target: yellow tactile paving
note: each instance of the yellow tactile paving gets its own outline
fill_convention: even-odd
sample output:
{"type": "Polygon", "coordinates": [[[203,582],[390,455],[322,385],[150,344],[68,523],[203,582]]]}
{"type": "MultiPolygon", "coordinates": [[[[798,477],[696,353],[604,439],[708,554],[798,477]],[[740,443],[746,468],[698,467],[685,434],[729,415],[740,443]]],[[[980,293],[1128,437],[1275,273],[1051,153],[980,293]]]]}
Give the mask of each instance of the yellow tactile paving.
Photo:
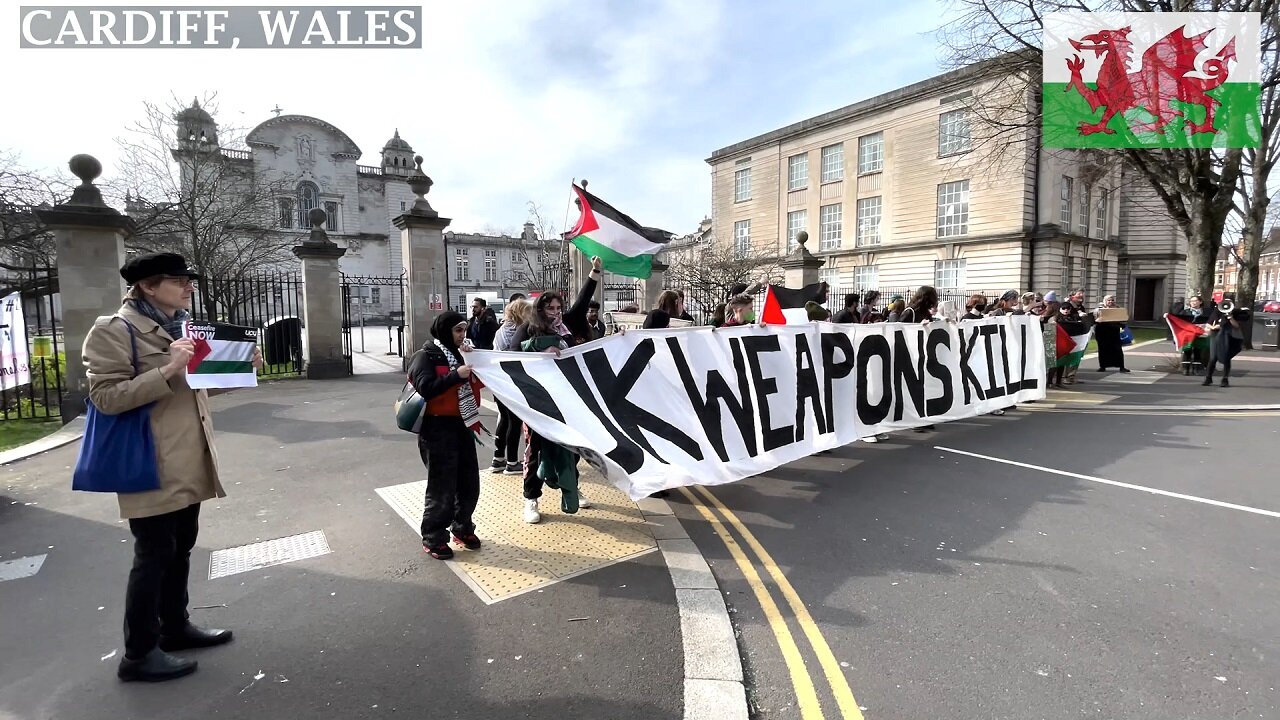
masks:
{"type": "MultiPolygon", "coordinates": [[[[654,550],[657,545],[637,505],[582,462],[582,490],[594,505],[571,516],[560,511],[560,492],[546,487],[541,502],[542,521],[534,526],[523,522],[522,478],[481,471],[481,495],[474,518],[484,549],[474,552],[458,549],[449,566],[487,603],[496,602],[654,550]]],[[[425,480],[376,490],[416,532],[420,526],[425,488],[425,480]]]]}

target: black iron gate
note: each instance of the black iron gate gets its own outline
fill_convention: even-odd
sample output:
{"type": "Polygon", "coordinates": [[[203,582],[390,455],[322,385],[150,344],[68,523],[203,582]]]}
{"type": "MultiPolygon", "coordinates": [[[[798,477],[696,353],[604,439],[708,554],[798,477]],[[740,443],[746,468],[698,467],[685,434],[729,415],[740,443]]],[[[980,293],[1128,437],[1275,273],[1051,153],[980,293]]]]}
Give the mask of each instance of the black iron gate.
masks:
{"type": "Polygon", "coordinates": [[[59,319],[61,313],[57,269],[47,264],[34,264],[21,268],[10,266],[0,271],[0,353],[0,420],[21,419],[45,420],[59,417],[66,367],[62,330],[59,319]]]}
{"type": "Polygon", "coordinates": [[[197,285],[192,301],[192,314],[194,320],[221,322],[258,328],[262,330],[261,343],[264,359],[264,367],[260,374],[265,377],[274,376],[298,375],[303,372],[305,350],[302,330],[303,314],[303,284],[299,273],[290,271],[259,271],[234,277],[207,277],[197,285]]]}
{"type": "Polygon", "coordinates": [[[405,318],[405,273],[398,276],[359,276],[343,274],[341,278],[343,353],[348,365],[348,371],[354,373],[354,353],[379,355],[384,358],[397,357],[402,360],[405,356],[404,340],[405,318]]]}

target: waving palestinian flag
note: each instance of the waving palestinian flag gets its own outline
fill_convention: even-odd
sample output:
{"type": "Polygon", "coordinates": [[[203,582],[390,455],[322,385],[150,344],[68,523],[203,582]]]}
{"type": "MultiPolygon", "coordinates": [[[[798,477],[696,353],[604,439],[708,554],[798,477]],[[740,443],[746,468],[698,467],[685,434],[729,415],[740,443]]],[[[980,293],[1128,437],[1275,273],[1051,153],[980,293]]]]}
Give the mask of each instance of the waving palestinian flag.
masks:
{"type": "Polygon", "coordinates": [[[805,306],[808,301],[820,301],[824,283],[814,283],[799,289],[794,289],[776,285],[768,285],[764,307],[761,319],[763,323],[779,325],[792,324],[800,324],[810,321],[805,306]]]}
{"type": "Polygon", "coordinates": [[[1075,367],[1080,365],[1087,346],[1092,334],[1092,328],[1087,328],[1084,323],[1058,320],[1057,325],[1056,354],[1056,367],[1075,367]]]}
{"type": "Polygon", "coordinates": [[[1174,343],[1180,352],[1191,350],[1198,344],[1204,344],[1204,340],[1208,334],[1204,327],[1192,323],[1167,313],[1164,316],[1174,338],[1174,343]]]}
{"type": "Polygon", "coordinates": [[[598,256],[602,259],[605,270],[618,275],[646,279],[650,277],[653,255],[665,248],[673,234],[659,229],[644,227],[600,199],[574,184],[572,188],[578,199],[581,214],[577,224],[568,234],[572,244],[588,257],[598,256]]]}

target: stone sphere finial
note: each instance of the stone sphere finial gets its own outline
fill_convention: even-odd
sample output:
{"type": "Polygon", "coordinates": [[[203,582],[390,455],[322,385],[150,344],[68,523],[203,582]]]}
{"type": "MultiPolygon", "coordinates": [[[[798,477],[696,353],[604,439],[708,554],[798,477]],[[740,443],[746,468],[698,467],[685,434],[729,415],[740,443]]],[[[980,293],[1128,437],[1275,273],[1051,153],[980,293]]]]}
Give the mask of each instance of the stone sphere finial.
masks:
{"type": "Polygon", "coordinates": [[[319,207],[310,209],[308,215],[311,227],[316,228],[324,228],[327,218],[327,214],[325,210],[319,207]]]}
{"type": "Polygon", "coordinates": [[[103,168],[99,160],[88,154],[77,154],[70,159],[69,163],[69,167],[73,174],[80,178],[83,185],[91,185],[93,180],[100,176],[103,168]]]}
{"type": "Polygon", "coordinates": [[[809,238],[808,232],[804,230],[800,230],[796,236],[796,241],[800,247],[804,247],[806,244],[809,238]]]}
{"type": "Polygon", "coordinates": [[[414,159],[416,171],[420,173],[423,173],[422,165],[423,161],[423,157],[420,155],[415,155],[414,159]]]}

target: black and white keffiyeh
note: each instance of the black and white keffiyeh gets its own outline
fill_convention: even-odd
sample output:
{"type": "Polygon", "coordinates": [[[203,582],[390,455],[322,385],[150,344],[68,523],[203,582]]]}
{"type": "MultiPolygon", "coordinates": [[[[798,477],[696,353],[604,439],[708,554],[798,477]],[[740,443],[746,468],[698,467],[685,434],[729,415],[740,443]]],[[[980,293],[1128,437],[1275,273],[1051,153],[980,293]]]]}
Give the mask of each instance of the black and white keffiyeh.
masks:
{"type": "MultiPolygon", "coordinates": [[[[457,390],[459,402],[459,411],[464,424],[479,435],[484,429],[480,421],[479,410],[471,383],[468,381],[458,386],[457,390]]],[[[456,371],[462,363],[451,349],[437,338],[434,343],[443,353],[451,371],[456,371]]]]}

